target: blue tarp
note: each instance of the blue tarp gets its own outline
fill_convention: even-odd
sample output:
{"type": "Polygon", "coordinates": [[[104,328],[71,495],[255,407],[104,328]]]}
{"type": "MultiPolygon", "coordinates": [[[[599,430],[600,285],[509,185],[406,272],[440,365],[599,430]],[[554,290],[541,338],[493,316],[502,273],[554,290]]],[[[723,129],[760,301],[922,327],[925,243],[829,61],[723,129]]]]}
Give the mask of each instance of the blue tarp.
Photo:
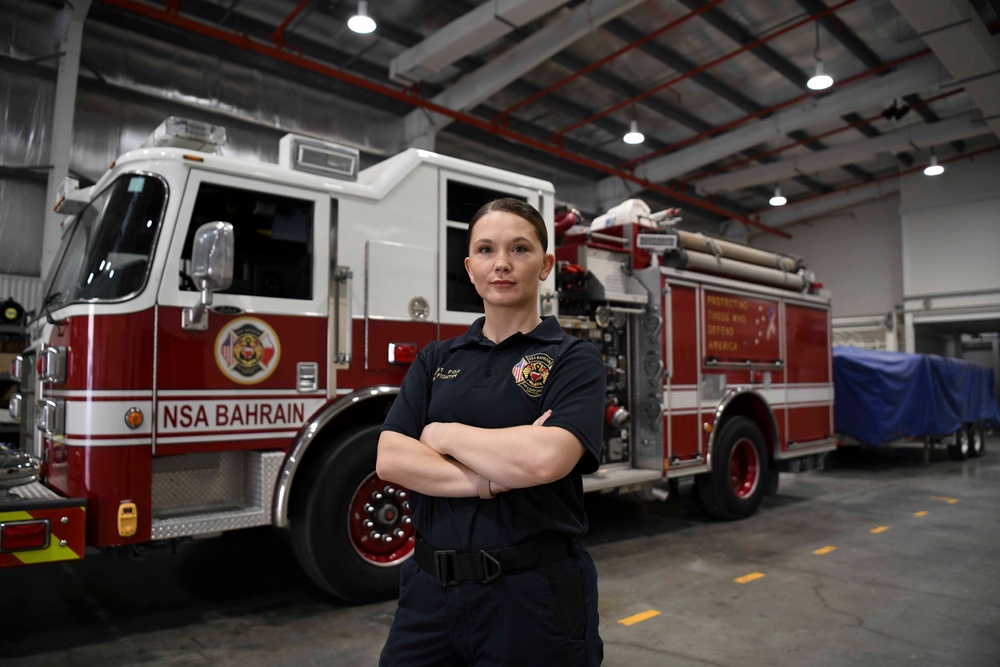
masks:
{"type": "Polygon", "coordinates": [[[836,346],[833,351],[833,368],[835,396],[834,418],[836,431],[870,445],[877,445],[907,437],[939,436],[955,432],[964,422],[979,422],[1000,424],[1000,415],[994,393],[994,377],[992,369],[962,360],[931,355],[901,353],[836,346]]]}

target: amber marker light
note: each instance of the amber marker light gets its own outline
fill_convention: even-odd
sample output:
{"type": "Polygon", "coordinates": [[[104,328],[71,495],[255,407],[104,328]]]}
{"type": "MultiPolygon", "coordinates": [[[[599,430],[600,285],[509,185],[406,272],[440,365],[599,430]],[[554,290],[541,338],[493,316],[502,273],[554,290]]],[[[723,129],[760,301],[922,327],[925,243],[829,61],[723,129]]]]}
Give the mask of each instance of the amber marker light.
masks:
{"type": "Polygon", "coordinates": [[[704,422],[703,425],[703,429],[705,433],[711,433],[712,431],[712,424],[709,422],[704,422]]]}
{"type": "Polygon", "coordinates": [[[201,157],[193,155],[186,154],[182,156],[184,159],[197,162],[204,162],[204,159],[201,157]]]}
{"type": "Polygon", "coordinates": [[[134,407],[129,409],[125,416],[125,422],[131,429],[135,429],[141,426],[144,420],[143,412],[139,409],[134,407]]]}

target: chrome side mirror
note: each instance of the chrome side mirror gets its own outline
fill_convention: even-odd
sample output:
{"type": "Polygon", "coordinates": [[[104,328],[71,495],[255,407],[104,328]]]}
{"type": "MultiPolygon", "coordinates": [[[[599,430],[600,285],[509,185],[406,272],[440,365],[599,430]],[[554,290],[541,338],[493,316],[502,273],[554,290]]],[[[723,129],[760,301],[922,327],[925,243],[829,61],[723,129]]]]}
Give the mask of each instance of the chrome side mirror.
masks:
{"type": "Polygon", "coordinates": [[[204,224],[197,231],[193,240],[191,277],[201,291],[199,303],[182,311],[182,328],[186,330],[206,330],[208,324],[207,307],[212,305],[213,292],[224,290],[232,284],[235,248],[233,225],[227,222],[217,221],[204,224]]]}

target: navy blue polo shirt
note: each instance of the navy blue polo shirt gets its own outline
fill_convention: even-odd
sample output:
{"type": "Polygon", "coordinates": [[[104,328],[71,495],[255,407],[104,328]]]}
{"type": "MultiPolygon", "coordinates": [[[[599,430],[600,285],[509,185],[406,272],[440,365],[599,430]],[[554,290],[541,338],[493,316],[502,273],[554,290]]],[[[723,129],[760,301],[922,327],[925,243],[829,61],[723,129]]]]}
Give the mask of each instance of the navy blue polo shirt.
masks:
{"type": "Polygon", "coordinates": [[[601,355],[593,343],[565,334],[554,317],[545,318],[530,334],[516,333],[497,345],[482,335],[484,317],[477,320],[464,335],[448,340],[431,343],[420,352],[405,378],[400,391],[381,428],[419,439],[425,425],[434,422],[457,422],[481,428],[502,428],[530,424],[549,408],[553,411],[543,427],[561,427],[574,434],[586,449],[582,459],[568,476],[552,483],[498,494],[494,499],[434,497],[412,492],[409,500],[418,536],[437,549],[473,550],[501,548],[557,532],[582,537],[587,529],[581,474],[596,471],[601,456],[605,397],[605,370],[601,355]]]}

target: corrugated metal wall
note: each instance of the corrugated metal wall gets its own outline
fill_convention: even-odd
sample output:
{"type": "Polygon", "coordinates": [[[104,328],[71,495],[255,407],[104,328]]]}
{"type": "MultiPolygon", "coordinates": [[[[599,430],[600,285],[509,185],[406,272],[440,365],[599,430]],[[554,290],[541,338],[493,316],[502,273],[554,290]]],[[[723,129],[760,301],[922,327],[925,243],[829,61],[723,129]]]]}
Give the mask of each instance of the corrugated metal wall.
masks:
{"type": "Polygon", "coordinates": [[[41,305],[43,297],[43,282],[40,278],[0,274],[0,301],[5,300],[9,297],[14,299],[27,311],[38,311],[41,305]]]}

